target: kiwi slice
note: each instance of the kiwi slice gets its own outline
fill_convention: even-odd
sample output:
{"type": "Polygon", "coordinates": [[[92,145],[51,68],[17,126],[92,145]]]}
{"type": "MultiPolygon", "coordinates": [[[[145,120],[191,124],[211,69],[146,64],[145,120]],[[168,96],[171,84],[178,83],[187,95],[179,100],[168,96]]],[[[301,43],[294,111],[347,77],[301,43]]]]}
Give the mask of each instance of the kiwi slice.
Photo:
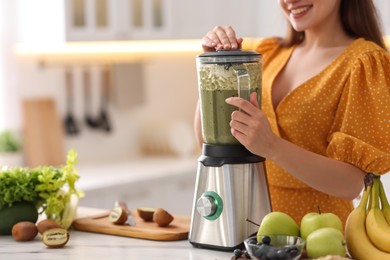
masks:
{"type": "Polygon", "coordinates": [[[116,206],[111,210],[109,215],[108,217],[110,222],[115,223],[113,224],[119,225],[123,224],[127,221],[128,217],[128,215],[125,209],[120,206],[116,206]]]}
{"type": "Polygon", "coordinates": [[[53,228],[45,231],[42,235],[42,240],[45,245],[51,248],[59,248],[65,246],[69,239],[69,234],[66,229],[60,228],[53,228]]]}
{"type": "Polygon", "coordinates": [[[155,210],[154,208],[144,207],[140,208],[137,208],[138,215],[145,221],[152,221],[155,210]]]}

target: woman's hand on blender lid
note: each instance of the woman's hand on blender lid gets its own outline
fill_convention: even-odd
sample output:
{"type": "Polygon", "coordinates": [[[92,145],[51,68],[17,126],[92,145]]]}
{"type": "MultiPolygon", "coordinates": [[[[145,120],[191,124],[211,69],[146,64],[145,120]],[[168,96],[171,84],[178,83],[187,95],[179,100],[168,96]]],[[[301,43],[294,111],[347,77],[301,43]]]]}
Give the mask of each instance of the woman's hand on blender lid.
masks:
{"type": "Polygon", "coordinates": [[[213,30],[209,31],[201,40],[203,50],[206,52],[209,52],[221,50],[232,50],[241,49],[241,45],[243,41],[243,38],[237,37],[234,29],[230,26],[223,27],[221,26],[216,26],[213,30]]]}

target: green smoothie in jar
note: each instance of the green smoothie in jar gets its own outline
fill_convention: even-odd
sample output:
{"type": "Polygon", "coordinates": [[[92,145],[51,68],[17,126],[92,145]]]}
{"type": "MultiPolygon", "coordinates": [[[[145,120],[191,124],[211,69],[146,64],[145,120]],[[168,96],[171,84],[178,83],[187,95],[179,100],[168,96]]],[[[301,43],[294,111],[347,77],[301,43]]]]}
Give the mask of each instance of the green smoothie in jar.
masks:
{"type": "MultiPolygon", "coordinates": [[[[213,63],[198,63],[198,75],[201,109],[201,117],[203,141],[208,144],[234,145],[239,143],[237,139],[232,136],[230,127],[231,115],[237,108],[224,102],[227,98],[239,96],[239,90],[238,77],[239,71],[245,71],[248,78],[246,86],[239,86],[248,88],[249,93],[256,92],[259,104],[261,99],[261,70],[260,55],[256,53],[256,60],[251,62],[213,63]]],[[[241,57],[234,57],[236,61],[241,57]]]]}

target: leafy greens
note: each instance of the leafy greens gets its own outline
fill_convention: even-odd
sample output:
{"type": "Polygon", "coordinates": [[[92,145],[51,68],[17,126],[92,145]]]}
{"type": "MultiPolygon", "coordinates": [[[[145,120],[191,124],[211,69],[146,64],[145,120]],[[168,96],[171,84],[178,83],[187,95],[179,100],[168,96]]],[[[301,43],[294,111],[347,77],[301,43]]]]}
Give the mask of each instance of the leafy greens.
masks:
{"type": "Polygon", "coordinates": [[[82,197],[83,193],[75,188],[75,184],[79,178],[78,172],[75,166],[78,163],[77,158],[77,153],[72,148],[67,155],[66,165],[58,167],[48,166],[43,166],[30,169],[25,167],[12,167],[14,168],[3,167],[0,171],[0,210],[7,207],[11,207],[16,202],[24,201],[33,202],[39,211],[39,214],[45,213],[47,218],[56,220],[56,222],[62,224],[65,218],[72,218],[75,216],[66,216],[65,212],[69,212],[72,196],[82,197]]]}

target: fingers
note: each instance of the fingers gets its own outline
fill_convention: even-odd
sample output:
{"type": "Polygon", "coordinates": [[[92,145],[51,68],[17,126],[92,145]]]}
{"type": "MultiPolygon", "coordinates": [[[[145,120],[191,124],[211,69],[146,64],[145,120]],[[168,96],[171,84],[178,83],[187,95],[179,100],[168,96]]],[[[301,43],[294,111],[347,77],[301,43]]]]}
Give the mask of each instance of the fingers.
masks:
{"type": "Polygon", "coordinates": [[[255,92],[251,93],[250,98],[250,103],[256,107],[260,107],[259,106],[257,98],[257,94],[258,93],[255,92]]]}
{"type": "Polygon", "coordinates": [[[245,136],[247,137],[251,135],[254,130],[255,132],[259,122],[260,111],[258,107],[257,97],[257,93],[252,93],[250,97],[250,101],[237,97],[233,97],[226,99],[226,102],[239,108],[239,110],[233,112],[231,116],[231,120],[230,124],[232,133],[238,140],[238,136],[241,136],[240,143],[243,139],[241,138],[245,136]]]}
{"type": "Polygon", "coordinates": [[[246,132],[248,128],[248,126],[249,116],[244,113],[238,112],[240,111],[236,111],[232,113],[230,124],[231,128],[237,130],[242,133],[246,132]]]}
{"type": "Polygon", "coordinates": [[[230,50],[231,49],[236,49],[238,48],[238,44],[235,32],[232,27],[228,26],[224,28],[217,26],[215,29],[215,33],[218,37],[219,41],[219,45],[217,45],[217,47],[220,46],[220,49],[230,50]]]}
{"type": "Polygon", "coordinates": [[[245,146],[246,146],[246,142],[245,141],[246,139],[246,135],[243,133],[233,128],[231,128],[231,134],[245,146]]]}
{"type": "Polygon", "coordinates": [[[256,97],[257,94],[255,93],[253,94],[251,94],[251,100],[250,102],[242,98],[238,97],[231,97],[227,99],[226,100],[225,102],[231,105],[235,106],[241,110],[249,115],[253,115],[257,113],[259,109],[256,97]]]}
{"type": "Polygon", "coordinates": [[[204,51],[227,50],[237,49],[241,48],[242,43],[243,39],[241,38],[237,38],[234,29],[230,26],[223,27],[219,26],[216,26],[213,30],[208,32],[201,42],[203,47],[204,51]]]}
{"type": "Polygon", "coordinates": [[[217,43],[213,41],[209,35],[211,33],[209,33],[204,37],[202,38],[201,43],[202,47],[205,52],[211,52],[216,50],[217,44],[217,43]]]}
{"type": "Polygon", "coordinates": [[[231,116],[230,126],[232,135],[238,139],[244,146],[251,145],[255,144],[258,140],[258,133],[259,133],[264,131],[264,127],[266,123],[266,118],[264,114],[259,110],[253,117],[241,111],[234,111],[231,116]]]}
{"type": "Polygon", "coordinates": [[[257,139],[257,133],[261,131],[260,124],[257,119],[251,119],[251,117],[246,114],[239,111],[236,111],[232,113],[232,119],[230,123],[231,131],[232,135],[242,144],[248,148],[250,147],[247,145],[254,145],[257,139]]]}

